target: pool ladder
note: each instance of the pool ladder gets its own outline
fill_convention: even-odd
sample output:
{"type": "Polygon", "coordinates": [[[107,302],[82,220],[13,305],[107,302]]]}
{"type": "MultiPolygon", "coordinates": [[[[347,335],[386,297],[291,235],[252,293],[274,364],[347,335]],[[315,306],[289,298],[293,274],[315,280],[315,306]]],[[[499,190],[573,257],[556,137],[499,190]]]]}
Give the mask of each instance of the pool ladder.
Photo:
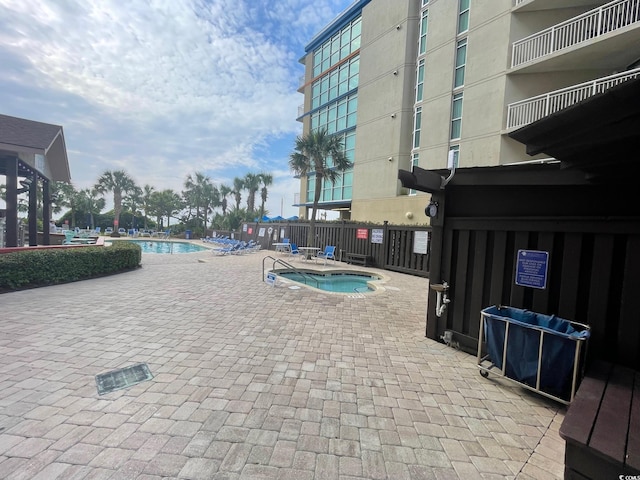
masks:
{"type": "Polygon", "coordinates": [[[298,274],[306,278],[313,280],[316,284],[316,288],[318,288],[318,280],[307,274],[297,269],[292,265],[280,259],[275,258],[269,255],[268,255],[263,258],[262,263],[262,279],[264,283],[265,279],[265,260],[269,259],[273,260],[272,270],[274,270],[276,264],[280,264],[284,266],[288,270],[298,274]]]}

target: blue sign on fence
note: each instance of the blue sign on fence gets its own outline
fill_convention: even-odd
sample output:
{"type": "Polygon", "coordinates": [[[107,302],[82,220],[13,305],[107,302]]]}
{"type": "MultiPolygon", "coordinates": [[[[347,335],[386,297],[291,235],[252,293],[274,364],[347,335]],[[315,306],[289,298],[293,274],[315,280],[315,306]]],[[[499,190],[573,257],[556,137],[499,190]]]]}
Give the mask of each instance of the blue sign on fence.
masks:
{"type": "Polygon", "coordinates": [[[526,250],[518,250],[516,266],[516,276],[515,281],[516,285],[541,289],[546,289],[547,279],[548,263],[549,253],[544,251],[526,250]]]}

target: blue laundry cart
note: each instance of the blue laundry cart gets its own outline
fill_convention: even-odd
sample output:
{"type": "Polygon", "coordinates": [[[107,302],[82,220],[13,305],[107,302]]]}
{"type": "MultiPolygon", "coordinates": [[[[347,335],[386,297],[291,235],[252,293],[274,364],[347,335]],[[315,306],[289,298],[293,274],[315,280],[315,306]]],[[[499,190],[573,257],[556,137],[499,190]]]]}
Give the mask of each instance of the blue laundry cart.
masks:
{"type": "Polygon", "coordinates": [[[568,404],[573,400],[582,371],[581,367],[586,350],[586,343],[590,335],[590,326],[549,315],[541,314],[512,307],[492,306],[482,310],[481,315],[478,348],[478,365],[481,375],[486,377],[491,373],[510,380],[520,385],[557,401],[568,404]]]}

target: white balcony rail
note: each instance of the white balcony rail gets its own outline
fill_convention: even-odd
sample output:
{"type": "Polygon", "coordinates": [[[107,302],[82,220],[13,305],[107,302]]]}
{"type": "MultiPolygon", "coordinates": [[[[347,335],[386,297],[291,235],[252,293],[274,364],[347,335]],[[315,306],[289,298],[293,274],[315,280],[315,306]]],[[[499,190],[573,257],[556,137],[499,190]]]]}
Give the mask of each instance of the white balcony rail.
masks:
{"type": "Polygon", "coordinates": [[[298,89],[304,86],[306,82],[305,81],[305,75],[303,75],[299,77],[298,89]]]}
{"type": "Polygon", "coordinates": [[[507,124],[507,130],[514,129],[532,123],[553,113],[566,108],[623,82],[640,76],[640,68],[631,70],[565,88],[513,103],[508,105],[507,124]]]}
{"type": "Polygon", "coordinates": [[[302,104],[298,106],[298,117],[296,118],[299,118],[303,116],[305,112],[304,109],[304,104],[302,104]]]}
{"type": "Polygon", "coordinates": [[[604,5],[561,23],[536,33],[514,43],[512,47],[512,68],[569,47],[586,41],[627,26],[640,20],[640,0],[615,0],[604,5]]]}
{"type": "Polygon", "coordinates": [[[514,5],[516,6],[528,0],[514,0],[514,5]]]}

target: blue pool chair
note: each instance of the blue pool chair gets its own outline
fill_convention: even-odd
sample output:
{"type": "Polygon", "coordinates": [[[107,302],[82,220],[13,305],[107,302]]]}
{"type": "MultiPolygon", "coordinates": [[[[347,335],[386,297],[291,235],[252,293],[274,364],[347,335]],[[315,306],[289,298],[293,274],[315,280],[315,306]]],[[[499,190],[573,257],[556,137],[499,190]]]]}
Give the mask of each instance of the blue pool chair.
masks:
{"type": "Polygon", "coordinates": [[[335,255],[335,251],[336,247],[334,246],[326,246],[324,251],[319,251],[316,255],[316,264],[318,259],[324,259],[324,265],[326,265],[327,261],[327,260],[331,260],[336,261],[335,255]]]}

